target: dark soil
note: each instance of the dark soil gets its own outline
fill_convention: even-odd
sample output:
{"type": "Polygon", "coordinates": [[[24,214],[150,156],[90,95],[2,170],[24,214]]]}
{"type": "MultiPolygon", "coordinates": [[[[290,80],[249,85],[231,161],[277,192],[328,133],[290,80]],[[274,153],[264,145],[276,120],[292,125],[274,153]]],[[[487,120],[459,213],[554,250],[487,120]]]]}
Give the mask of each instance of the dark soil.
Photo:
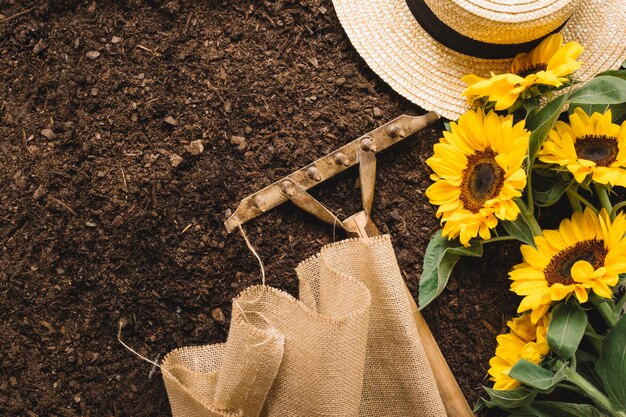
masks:
{"type": "MultiPolygon", "coordinates": [[[[221,222],[243,197],[402,113],[423,113],[393,92],[371,72],[351,46],[337,20],[330,0],[228,1],[34,1],[3,0],[0,9],[0,416],[163,416],[170,413],[160,374],[122,347],[115,337],[119,320],[125,319],[124,341],[155,361],[175,347],[225,341],[228,330],[231,298],[248,285],[260,282],[258,265],[238,234],[227,235],[221,222]],[[202,140],[205,152],[194,156],[184,148],[194,140],[202,140]]],[[[497,335],[514,312],[517,299],[509,292],[506,271],[520,259],[516,246],[488,246],[483,260],[462,260],[443,295],[424,314],[470,404],[479,397],[497,335]]],[[[443,125],[438,124],[380,155],[374,219],[384,233],[391,233],[407,282],[415,295],[425,246],[438,224],[423,192],[430,183],[426,161],[443,125]]],[[[333,240],[333,229],[286,204],[244,227],[265,262],[269,284],[296,293],[295,265],[333,240]]],[[[356,170],[351,170],[315,189],[316,195],[337,213],[350,214],[360,209],[356,170]]]]}

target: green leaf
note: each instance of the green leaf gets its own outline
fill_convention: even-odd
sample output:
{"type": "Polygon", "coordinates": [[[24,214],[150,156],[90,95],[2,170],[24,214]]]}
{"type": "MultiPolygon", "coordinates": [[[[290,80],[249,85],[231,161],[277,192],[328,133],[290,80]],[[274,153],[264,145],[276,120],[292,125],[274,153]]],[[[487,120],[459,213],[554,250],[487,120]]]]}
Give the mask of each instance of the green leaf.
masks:
{"type": "Polygon", "coordinates": [[[612,76],[624,79],[626,79],[626,71],[620,70],[608,70],[597,74],[596,77],[603,76],[612,76]]]}
{"type": "Polygon", "coordinates": [[[568,112],[570,115],[574,113],[575,109],[580,108],[587,114],[590,115],[597,112],[603,114],[609,109],[610,105],[608,104],[577,104],[569,107],[568,112]]]}
{"type": "Polygon", "coordinates": [[[613,123],[621,125],[626,119],[626,103],[619,103],[621,104],[611,105],[610,107],[612,114],[613,123]]]}
{"type": "Polygon", "coordinates": [[[532,169],[532,164],[536,157],[537,152],[541,149],[546,138],[556,122],[563,109],[563,106],[568,96],[567,94],[563,94],[550,102],[543,108],[533,116],[526,121],[526,128],[532,132],[529,141],[529,160],[530,162],[527,167],[528,171],[532,169]]]}
{"type": "Polygon", "coordinates": [[[485,408],[485,407],[492,408],[487,404],[488,400],[484,399],[483,397],[479,397],[472,411],[474,414],[481,410],[485,408]]]}
{"type": "Polygon", "coordinates": [[[558,304],[553,310],[548,329],[547,338],[550,350],[557,354],[561,359],[569,359],[574,355],[583,337],[587,324],[587,314],[576,301],[570,301],[570,302],[558,304]]]}
{"type": "Polygon", "coordinates": [[[596,408],[588,404],[580,404],[563,402],[547,401],[538,401],[513,413],[508,417],[582,417],[601,417],[602,415],[596,408]]]}
{"type": "Polygon", "coordinates": [[[431,239],[428,245],[424,256],[423,269],[419,284],[419,305],[421,310],[435,299],[444,290],[453,269],[460,256],[467,256],[478,257],[482,256],[482,242],[478,241],[466,248],[460,245],[457,240],[449,240],[441,235],[440,229],[431,239]]]}
{"type": "Polygon", "coordinates": [[[623,411],[626,411],[626,315],[621,317],[615,327],[609,332],[605,338],[601,355],[595,367],[596,372],[600,378],[607,394],[612,403],[623,411]]]}
{"type": "Polygon", "coordinates": [[[512,390],[495,390],[487,387],[483,387],[486,392],[489,396],[489,400],[484,403],[490,408],[497,407],[508,410],[511,410],[522,407],[531,403],[537,395],[537,391],[522,387],[512,390]]]}
{"type": "Polygon", "coordinates": [[[626,102],[626,79],[621,78],[614,76],[598,76],[587,83],[570,94],[569,98],[569,102],[575,104],[614,104],[626,102]]]}
{"type": "Polygon", "coordinates": [[[542,207],[548,207],[554,205],[563,195],[571,185],[573,183],[573,179],[572,181],[558,181],[551,183],[550,187],[546,190],[538,190],[534,189],[533,192],[534,201],[535,205],[542,207]]]}
{"type": "Polygon", "coordinates": [[[564,375],[563,368],[559,369],[556,373],[548,369],[546,369],[529,361],[521,358],[512,368],[509,373],[509,376],[517,380],[530,387],[543,391],[549,391],[559,382],[564,379],[564,375]]]}
{"type": "Polygon", "coordinates": [[[576,352],[576,361],[579,365],[582,363],[587,362],[596,363],[598,358],[595,356],[583,350],[579,349],[576,352]]]}
{"type": "Polygon", "coordinates": [[[503,226],[508,234],[512,236],[518,240],[534,247],[535,246],[533,234],[531,230],[523,216],[520,213],[514,221],[502,221],[503,226]]]}
{"type": "Polygon", "coordinates": [[[530,407],[524,407],[523,409],[517,410],[508,416],[511,417],[549,417],[551,416],[546,416],[546,414],[539,411],[530,407]]]}

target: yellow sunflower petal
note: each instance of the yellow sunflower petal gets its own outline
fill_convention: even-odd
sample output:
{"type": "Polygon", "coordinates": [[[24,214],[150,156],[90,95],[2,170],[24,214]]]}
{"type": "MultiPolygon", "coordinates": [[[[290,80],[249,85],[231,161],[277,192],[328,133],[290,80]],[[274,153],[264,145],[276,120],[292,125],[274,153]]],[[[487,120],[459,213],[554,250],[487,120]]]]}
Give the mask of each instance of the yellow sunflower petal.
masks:
{"type": "MultiPolygon", "coordinates": [[[[541,305],[540,305],[532,311],[530,317],[531,317],[531,321],[533,324],[537,324],[542,318],[546,317],[546,314],[550,306],[550,304],[543,304],[541,305]]],[[[546,350],[544,354],[547,354],[547,350],[546,350]]]]}
{"type": "Polygon", "coordinates": [[[571,269],[571,275],[573,280],[579,283],[586,283],[594,278],[594,269],[592,265],[588,262],[584,260],[580,260],[575,262],[571,269]]]}
{"type": "Polygon", "coordinates": [[[547,69],[553,72],[556,76],[561,77],[569,75],[581,67],[581,63],[576,61],[576,60],[583,51],[583,46],[576,42],[569,42],[561,47],[551,58],[548,63],[547,69]]]}
{"type": "Polygon", "coordinates": [[[611,299],[613,295],[612,289],[607,285],[602,282],[598,281],[593,285],[592,289],[597,295],[604,298],[611,299]]]}
{"type": "Polygon", "coordinates": [[[581,304],[587,302],[588,300],[588,293],[586,289],[580,286],[575,286],[575,295],[577,299],[581,304]]]}
{"type": "Polygon", "coordinates": [[[550,296],[553,301],[559,301],[565,298],[575,290],[575,285],[564,285],[560,283],[556,283],[549,287],[550,292],[550,296]]]}

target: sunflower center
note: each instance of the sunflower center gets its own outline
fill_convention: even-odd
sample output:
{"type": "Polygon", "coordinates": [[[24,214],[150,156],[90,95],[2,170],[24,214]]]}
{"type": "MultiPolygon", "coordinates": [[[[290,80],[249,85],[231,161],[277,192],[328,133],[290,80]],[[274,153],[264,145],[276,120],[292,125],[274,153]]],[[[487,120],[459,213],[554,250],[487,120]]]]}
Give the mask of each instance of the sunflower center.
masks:
{"type": "Polygon", "coordinates": [[[597,166],[609,166],[616,160],[619,150],[617,142],[617,138],[604,135],[586,135],[576,139],[575,147],[576,153],[578,158],[594,161],[597,166]]]}
{"type": "Polygon", "coordinates": [[[486,201],[495,197],[498,195],[504,182],[504,170],[499,166],[495,160],[496,153],[492,149],[488,148],[483,151],[478,151],[468,157],[467,166],[462,173],[462,181],[460,199],[463,204],[464,208],[476,214],[483,206],[486,201]]]}
{"type": "Polygon", "coordinates": [[[572,266],[578,261],[587,261],[593,266],[594,270],[603,266],[608,250],[604,247],[604,240],[594,239],[581,241],[560,251],[553,257],[548,265],[544,270],[545,276],[549,286],[559,283],[565,285],[571,285],[575,283],[571,275],[572,266]]]}
{"type": "Polygon", "coordinates": [[[547,64],[541,63],[537,63],[539,64],[532,65],[523,69],[522,69],[515,74],[523,78],[531,74],[537,73],[537,72],[541,71],[545,71],[547,68],[547,64]]]}

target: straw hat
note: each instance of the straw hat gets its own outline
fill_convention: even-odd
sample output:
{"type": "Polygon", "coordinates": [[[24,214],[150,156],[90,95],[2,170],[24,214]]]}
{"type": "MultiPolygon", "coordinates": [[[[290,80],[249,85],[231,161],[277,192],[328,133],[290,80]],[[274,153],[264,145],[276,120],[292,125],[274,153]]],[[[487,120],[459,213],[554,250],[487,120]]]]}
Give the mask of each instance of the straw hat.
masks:
{"type": "Polygon", "coordinates": [[[517,53],[530,50],[549,34],[561,30],[565,41],[578,41],[585,49],[579,60],[584,64],[573,76],[583,82],[602,70],[617,69],[626,58],[626,0],[333,0],[337,15],[355,48],[373,70],[396,91],[414,103],[428,110],[432,110],[449,119],[456,119],[467,110],[466,100],[461,94],[467,86],[460,78],[468,73],[487,77],[490,72],[509,73],[511,60],[517,53]]]}

